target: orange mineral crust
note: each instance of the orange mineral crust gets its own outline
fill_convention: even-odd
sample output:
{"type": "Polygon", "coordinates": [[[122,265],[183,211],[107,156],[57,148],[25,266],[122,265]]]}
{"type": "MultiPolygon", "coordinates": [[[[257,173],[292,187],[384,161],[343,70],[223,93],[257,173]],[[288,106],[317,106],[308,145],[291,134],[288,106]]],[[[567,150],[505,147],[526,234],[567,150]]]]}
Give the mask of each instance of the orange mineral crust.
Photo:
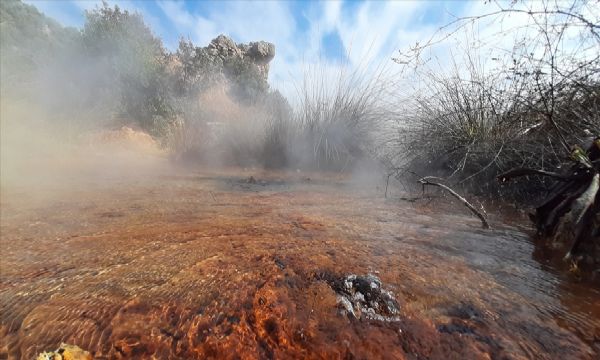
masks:
{"type": "Polygon", "coordinates": [[[460,206],[450,211],[422,202],[411,203],[384,197],[381,189],[357,186],[338,175],[233,171],[183,172],[153,178],[80,184],[63,188],[44,189],[44,195],[17,187],[3,189],[1,207],[0,318],[0,358],[29,359],[44,351],[56,349],[61,343],[74,344],[97,358],[223,359],[378,359],[598,358],[600,347],[600,295],[593,287],[573,282],[532,257],[533,246],[522,227],[503,226],[498,218],[494,230],[482,230],[478,221],[460,206]]]}

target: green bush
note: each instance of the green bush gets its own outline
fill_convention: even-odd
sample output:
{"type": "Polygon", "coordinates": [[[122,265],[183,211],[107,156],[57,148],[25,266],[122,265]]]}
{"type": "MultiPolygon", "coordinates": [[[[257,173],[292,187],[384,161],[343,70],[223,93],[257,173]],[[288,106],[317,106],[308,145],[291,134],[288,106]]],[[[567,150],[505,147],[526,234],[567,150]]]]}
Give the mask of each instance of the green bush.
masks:
{"type": "Polygon", "coordinates": [[[37,10],[34,6],[25,4],[18,0],[8,0],[0,2],[0,59],[0,66],[2,77],[1,87],[4,94],[8,92],[13,93],[17,92],[26,93],[34,86],[40,74],[40,70],[50,68],[57,59],[63,60],[65,53],[71,52],[79,39],[79,32],[73,28],[65,28],[52,19],[46,17],[37,10]]]}
{"type": "Polygon", "coordinates": [[[86,12],[86,20],[82,33],[82,42],[85,53],[90,59],[94,59],[95,66],[101,69],[103,76],[94,84],[98,89],[98,93],[112,95],[116,91],[118,95],[116,107],[138,123],[140,127],[159,137],[167,127],[167,123],[173,119],[174,111],[170,103],[170,96],[165,68],[166,64],[166,54],[161,42],[145,24],[141,15],[122,10],[116,5],[113,9],[104,3],[102,7],[86,12]]]}

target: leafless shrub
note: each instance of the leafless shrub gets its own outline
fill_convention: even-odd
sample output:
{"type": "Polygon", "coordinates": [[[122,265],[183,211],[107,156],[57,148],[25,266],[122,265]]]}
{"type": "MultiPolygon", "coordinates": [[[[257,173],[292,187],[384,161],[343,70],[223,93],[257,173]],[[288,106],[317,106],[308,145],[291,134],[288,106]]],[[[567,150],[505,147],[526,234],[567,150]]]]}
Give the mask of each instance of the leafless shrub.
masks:
{"type": "MultiPolygon", "coordinates": [[[[423,45],[418,45],[401,54],[395,60],[411,73],[420,85],[403,113],[407,114],[401,126],[403,136],[398,138],[393,164],[421,172],[425,169],[438,175],[448,177],[476,191],[507,193],[492,180],[497,173],[519,166],[551,170],[564,163],[572,145],[584,145],[600,132],[600,45],[598,19],[600,12],[599,4],[575,0],[569,3],[541,2],[531,4],[517,2],[508,8],[493,4],[497,9],[486,14],[459,19],[443,28],[431,39],[423,45]],[[425,57],[432,52],[432,48],[454,39],[471,25],[484,21],[503,24],[510,21],[510,16],[520,16],[518,25],[503,27],[503,34],[494,33],[467,39],[467,46],[463,49],[464,61],[451,52],[451,71],[446,73],[425,57]],[[503,39],[512,39],[510,45],[502,47],[503,39]]],[[[541,178],[532,186],[530,181],[526,188],[511,187],[512,195],[531,194],[544,188],[541,178]]]]}

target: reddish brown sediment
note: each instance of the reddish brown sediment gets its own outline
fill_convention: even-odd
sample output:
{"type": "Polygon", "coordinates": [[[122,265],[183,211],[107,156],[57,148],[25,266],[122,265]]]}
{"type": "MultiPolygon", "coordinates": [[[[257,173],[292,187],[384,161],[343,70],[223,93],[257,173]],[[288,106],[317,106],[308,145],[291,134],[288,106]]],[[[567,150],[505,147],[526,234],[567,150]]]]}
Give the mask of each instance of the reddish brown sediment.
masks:
{"type": "Polygon", "coordinates": [[[501,225],[488,232],[460,206],[451,214],[425,206],[382,199],[382,194],[363,186],[360,190],[335,176],[238,172],[182,174],[145,180],[79,185],[40,201],[35,193],[3,188],[1,207],[0,358],[33,358],[38,353],[56,348],[61,342],[77,345],[100,358],[352,358],[574,358],[593,359],[600,353],[600,298],[597,290],[569,281],[531,258],[533,248],[527,235],[515,228],[501,225]],[[400,307],[399,321],[353,319],[341,314],[334,291],[326,279],[350,274],[377,274],[386,289],[392,290],[400,307]]]}

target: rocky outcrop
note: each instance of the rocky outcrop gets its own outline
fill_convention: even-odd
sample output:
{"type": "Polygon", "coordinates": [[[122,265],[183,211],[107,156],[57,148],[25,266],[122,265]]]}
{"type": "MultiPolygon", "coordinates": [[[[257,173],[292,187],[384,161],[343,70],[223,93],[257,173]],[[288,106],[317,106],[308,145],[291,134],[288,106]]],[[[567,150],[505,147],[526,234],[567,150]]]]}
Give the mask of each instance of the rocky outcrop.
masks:
{"type": "Polygon", "coordinates": [[[273,59],[275,55],[275,48],[274,44],[265,41],[251,42],[247,44],[237,44],[229,37],[224,35],[220,35],[214,39],[205,49],[210,56],[217,57],[223,62],[234,61],[240,61],[251,66],[256,66],[263,79],[267,81],[269,69],[269,64],[273,59]]]}
{"type": "Polygon", "coordinates": [[[317,279],[326,281],[336,293],[337,302],[340,313],[351,319],[361,319],[385,322],[395,322],[400,320],[400,306],[391,291],[384,289],[381,281],[377,276],[370,274],[364,276],[352,274],[342,277],[332,276],[334,275],[325,273],[317,275],[317,279]]]}
{"type": "Polygon", "coordinates": [[[275,48],[274,44],[268,42],[262,41],[257,42],[252,42],[248,44],[243,44],[239,47],[244,51],[246,57],[254,60],[258,64],[267,64],[274,58],[275,54],[275,48]]]}
{"type": "Polygon", "coordinates": [[[271,43],[262,41],[239,44],[226,35],[220,35],[204,47],[197,47],[191,41],[182,39],[176,52],[169,54],[166,58],[166,70],[177,94],[196,95],[220,85],[227,84],[229,94],[240,100],[253,100],[267,93],[269,86],[268,82],[269,66],[275,55],[275,46],[271,43]]]}

